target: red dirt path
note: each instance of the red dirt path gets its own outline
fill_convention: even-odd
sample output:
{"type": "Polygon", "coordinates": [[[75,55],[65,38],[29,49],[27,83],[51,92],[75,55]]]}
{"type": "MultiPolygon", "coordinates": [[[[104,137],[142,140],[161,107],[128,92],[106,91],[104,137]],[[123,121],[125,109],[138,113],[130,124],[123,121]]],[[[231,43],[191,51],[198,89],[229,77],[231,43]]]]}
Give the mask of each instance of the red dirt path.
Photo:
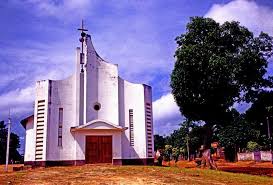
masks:
{"type": "MultiPolygon", "coordinates": [[[[242,173],[254,175],[265,176],[273,177],[273,164],[270,162],[259,162],[259,163],[247,161],[245,162],[239,162],[233,163],[222,161],[217,161],[216,163],[218,167],[218,170],[229,172],[238,173],[242,173]]],[[[195,162],[191,161],[192,162],[184,161],[178,161],[176,165],[177,166],[183,168],[196,168],[196,166],[195,162]]],[[[168,166],[169,163],[166,163],[166,162],[162,165],[168,166]]],[[[174,166],[174,162],[172,160],[171,165],[172,166],[174,166]]]]}

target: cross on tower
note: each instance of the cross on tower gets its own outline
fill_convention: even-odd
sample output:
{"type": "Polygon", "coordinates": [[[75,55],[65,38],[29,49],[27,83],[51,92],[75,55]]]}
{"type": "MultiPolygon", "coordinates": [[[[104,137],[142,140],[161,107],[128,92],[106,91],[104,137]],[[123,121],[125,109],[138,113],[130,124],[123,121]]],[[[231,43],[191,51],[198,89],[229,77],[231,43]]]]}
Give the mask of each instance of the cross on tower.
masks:
{"type": "Polygon", "coordinates": [[[86,35],[82,35],[84,33],[85,34],[84,31],[88,31],[88,30],[84,28],[84,23],[82,19],[81,29],[80,27],[78,30],[81,31],[81,35],[83,37],[86,35]]]}

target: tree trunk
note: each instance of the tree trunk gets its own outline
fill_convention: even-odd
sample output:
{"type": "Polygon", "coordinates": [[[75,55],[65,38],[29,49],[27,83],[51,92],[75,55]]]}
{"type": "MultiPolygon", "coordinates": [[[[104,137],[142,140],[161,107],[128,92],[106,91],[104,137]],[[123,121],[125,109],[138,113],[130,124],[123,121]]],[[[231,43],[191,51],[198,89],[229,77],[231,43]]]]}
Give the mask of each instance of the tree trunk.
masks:
{"type": "Polygon", "coordinates": [[[206,124],[203,126],[204,130],[204,135],[203,144],[205,149],[209,149],[211,145],[212,139],[213,134],[212,127],[210,124],[206,124]]]}

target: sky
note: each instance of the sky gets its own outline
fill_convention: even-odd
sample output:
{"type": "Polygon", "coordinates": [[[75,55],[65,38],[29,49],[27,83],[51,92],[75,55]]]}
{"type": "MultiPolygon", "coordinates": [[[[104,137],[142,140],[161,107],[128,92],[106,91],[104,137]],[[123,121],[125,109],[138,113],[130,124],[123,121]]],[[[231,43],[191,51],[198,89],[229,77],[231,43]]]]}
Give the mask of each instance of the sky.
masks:
{"type": "MultiPolygon", "coordinates": [[[[175,38],[186,31],[186,26],[191,16],[200,16],[213,18],[220,23],[233,20],[238,21],[257,35],[261,30],[273,36],[273,0],[258,0],[254,1],[244,0],[161,0],[78,0],[1,0],[0,4],[0,90],[0,120],[7,120],[9,108],[11,109],[12,123],[12,130],[20,136],[21,144],[24,145],[24,128],[19,124],[21,120],[29,115],[33,114],[35,81],[49,79],[55,80],[62,79],[72,74],[75,69],[75,48],[80,46],[79,39],[80,35],[77,30],[80,26],[82,18],[91,35],[94,46],[101,57],[110,62],[119,65],[119,73],[122,78],[132,82],[149,84],[153,89],[153,99],[154,133],[162,135],[167,135],[178,128],[183,119],[171,93],[170,83],[170,75],[174,65],[174,54],[176,47],[175,38]]],[[[250,105],[242,104],[233,105],[242,111],[247,109],[250,105]]],[[[270,63],[268,72],[273,73],[273,67],[270,63]]]]}

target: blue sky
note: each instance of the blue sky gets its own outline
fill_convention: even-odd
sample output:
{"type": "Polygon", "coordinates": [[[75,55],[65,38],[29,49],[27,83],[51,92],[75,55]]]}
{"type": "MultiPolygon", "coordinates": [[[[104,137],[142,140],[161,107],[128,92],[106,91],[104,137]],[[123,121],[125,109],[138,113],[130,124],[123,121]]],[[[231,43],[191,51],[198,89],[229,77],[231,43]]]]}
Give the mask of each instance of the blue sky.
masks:
{"type": "MultiPolygon", "coordinates": [[[[153,88],[154,123],[155,133],[168,134],[181,123],[182,118],[170,92],[169,81],[174,62],[173,56],[176,46],[174,38],[185,31],[185,27],[191,16],[200,16],[211,17],[220,22],[235,20],[247,27],[256,34],[262,30],[273,35],[273,2],[269,0],[250,1],[244,0],[176,0],[144,0],[110,0],[106,1],[92,0],[7,0],[2,0],[0,4],[0,20],[1,24],[0,47],[0,120],[7,120],[8,108],[11,108],[13,123],[13,131],[24,137],[24,130],[18,122],[33,112],[34,90],[35,81],[45,79],[61,79],[72,74],[74,70],[75,48],[80,45],[78,40],[79,36],[78,29],[82,18],[92,37],[93,43],[97,51],[105,60],[119,65],[120,76],[133,82],[150,84],[153,88]]],[[[236,105],[234,105],[244,110],[247,105],[236,105]]],[[[270,64],[269,72],[273,71],[270,64]]]]}

